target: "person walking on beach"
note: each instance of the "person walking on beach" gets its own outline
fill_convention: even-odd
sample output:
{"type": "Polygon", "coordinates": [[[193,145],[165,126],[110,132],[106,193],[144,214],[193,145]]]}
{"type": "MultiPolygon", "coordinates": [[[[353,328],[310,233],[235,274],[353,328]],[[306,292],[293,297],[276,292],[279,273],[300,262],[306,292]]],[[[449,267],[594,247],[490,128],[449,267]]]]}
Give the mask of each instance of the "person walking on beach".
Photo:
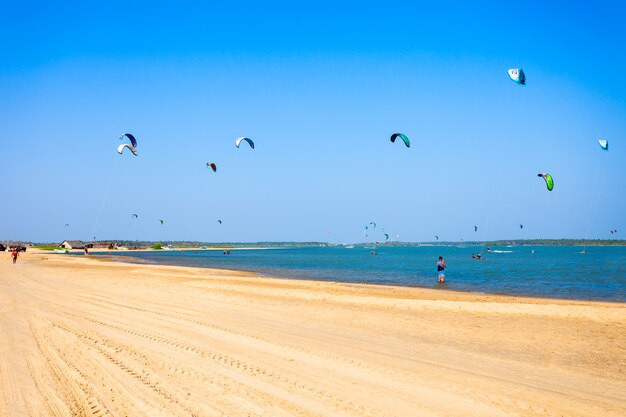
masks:
{"type": "Polygon", "coordinates": [[[439,284],[443,284],[445,280],[445,269],[447,266],[444,261],[442,256],[439,256],[439,258],[437,264],[438,278],[438,282],[439,284]]]}
{"type": "Polygon", "coordinates": [[[12,251],[12,256],[13,262],[15,265],[18,255],[19,252],[18,252],[17,248],[14,248],[12,251]]]}

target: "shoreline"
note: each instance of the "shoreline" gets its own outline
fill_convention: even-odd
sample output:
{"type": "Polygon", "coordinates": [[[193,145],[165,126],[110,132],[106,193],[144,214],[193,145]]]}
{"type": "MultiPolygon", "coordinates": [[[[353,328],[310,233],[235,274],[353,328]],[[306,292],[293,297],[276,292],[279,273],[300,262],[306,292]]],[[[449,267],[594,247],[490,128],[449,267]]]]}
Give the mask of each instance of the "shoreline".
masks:
{"type": "MultiPolygon", "coordinates": [[[[269,276],[253,271],[193,266],[170,265],[151,263],[119,261],[108,257],[77,257],[78,260],[90,265],[91,262],[135,266],[149,269],[166,270],[175,273],[188,272],[195,276],[201,271],[205,272],[207,276],[218,275],[222,277],[235,277],[257,283],[261,282],[279,286],[284,284],[296,287],[304,287],[313,286],[319,288],[343,288],[362,292],[373,293],[386,297],[401,297],[405,300],[436,301],[441,299],[469,303],[478,301],[487,303],[502,304],[519,304],[525,306],[564,305],[583,309],[587,307],[616,308],[625,309],[613,320],[618,321],[623,320],[626,324],[626,303],[617,301],[585,300],[575,299],[527,296],[466,291],[443,288],[434,288],[415,286],[405,286],[389,284],[357,283],[328,280],[314,280],[289,277],[269,276]]],[[[520,310],[517,314],[533,314],[527,310],[520,310]]],[[[566,317],[571,313],[555,313],[566,317]]],[[[508,313],[516,313],[507,308],[508,313]]],[[[204,275],[199,274],[201,280],[204,275]]],[[[134,259],[140,258],[127,257],[134,259]]]]}
{"type": "MultiPolygon", "coordinates": [[[[153,252],[157,253],[162,252],[191,251],[212,251],[235,250],[260,250],[283,249],[283,247],[239,247],[235,248],[231,247],[213,247],[209,248],[195,247],[186,247],[184,248],[160,249],[145,248],[139,249],[115,249],[93,248],[88,248],[90,253],[99,253],[132,252],[153,252]]],[[[57,253],[53,250],[47,250],[35,248],[29,248],[28,251],[32,253],[57,253]]],[[[64,249],[71,254],[80,254],[84,253],[84,249],[64,249]]],[[[65,250],[62,248],[57,248],[60,250],[65,250]]]]}
{"type": "Polygon", "coordinates": [[[20,416],[26,408],[34,415],[64,416],[92,412],[117,415],[154,415],[355,416],[537,416],[554,415],[583,416],[620,416],[626,414],[626,307],[623,303],[529,298],[406,287],[268,278],[252,273],[189,267],[122,263],[96,257],[47,256],[43,253],[27,253],[13,266],[7,257],[0,266],[0,415],[20,416]]]}
{"type": "MultiPolygon", "coordinates": [[[[105,256],[99,255],[93,259],[104,261],[117,262],[141,265],[148,265],[186,268],[203,269],[214,271],[232,272],[239,273],[247,273],[253,276],[272,279],[289,280],[311,282],[321,282],[352,285],[358,285],[388,287],[393,287],[398,289],[418,289],[439,292],[438,291],[466,294],[530,299],[547,300],[578,301],[582,302],[609,303],[621,305],[626,305],[626,301],[604,300],[576,298],[566,298],[526,295],[503,293],[496,293],[481,291],[473,291],[458,289],[452,289],[439,286],[435,287],[412,285],[414,286],[394,284],[340,281],[329,279],[318,280],[307,278],[297,278],[299,277],[266,274],[258,271],[243,269],[216,268],[201,266],[192,266],[176,265],[153,263],[142,260],[141,258],[126,254],[134,251],[122,251],[126,253],[117,255],[115,253],[105,256]],[[124,258],[120,260],[112,259],[115,257],[124,258]]],[[[76,250],[73,256],[81,256],[82,250],[76,250]]],[[[139,252],[146,252],[148,251],[158,253],[164,251],[156,250],[142,250],[139,252]]],[[[32,253],[51,253],[47,251],[38,251],[32,253]]],[[[99,254],[111,251],[98,251],[99,254]]],[[[206,249],[219,251],[224,249],[206,249]]],[[[187,249],[190,251],[204,249],[187,249]]],[[[233,250],[246,250],[244,249],[230,249],[233,250]]]]}

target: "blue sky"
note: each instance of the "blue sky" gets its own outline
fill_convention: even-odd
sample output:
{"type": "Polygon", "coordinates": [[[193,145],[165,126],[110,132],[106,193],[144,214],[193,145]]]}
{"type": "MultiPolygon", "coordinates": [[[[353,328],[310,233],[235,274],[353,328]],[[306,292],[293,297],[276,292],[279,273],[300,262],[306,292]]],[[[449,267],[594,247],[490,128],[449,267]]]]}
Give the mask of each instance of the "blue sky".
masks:
{"type": "Polygon", "coordinates": [[[105,5],[4,2],[0,17],[0,109],[0,163],[5,181],[1,204],[9,209],[0,220],[0,239],[58,241],[69,238],[232,241],[289,240],[363,241],[363,226],[373,220],[403,241],[509,238],[611,237],[609,229],[625,230],[626,191],[626,85],[622,69],[626,67],[624,12],[626,7],[617,2],[571,3],[438,2],[436,6],[394,1],[382,3],[353,2],[300,5],[284,2],[242,3],[227,5],[110,2],[105,5]],[[139,158],[115,153],[120,133],[133,132],[139,141],[139,158]],[[523,67],[529,83],[522,89],[507,78],[506,69],[523,67]],[[388,141],[393,132],[404,132],[412,139],[411,149],[388,141]],[[245,135],[256,141],[256,149],[234,148],[235,138],[245,135]],[[547,192],[537,172],[549,172],[555,177],[555,191],[547,192]],[[609,139],[610,152],[601,152],[596,140],[609,139]],[[206,161],[218,163],[217,175],[205,169],[206,161]]]}

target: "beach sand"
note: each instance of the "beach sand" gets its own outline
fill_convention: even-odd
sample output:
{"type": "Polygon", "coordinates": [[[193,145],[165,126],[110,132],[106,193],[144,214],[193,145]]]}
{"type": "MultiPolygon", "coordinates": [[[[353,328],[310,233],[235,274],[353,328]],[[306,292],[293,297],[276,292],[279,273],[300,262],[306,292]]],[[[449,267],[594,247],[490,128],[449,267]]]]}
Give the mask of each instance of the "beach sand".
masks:
{"type": "Polygon", "coordinates": [[[93,258],[26,252],[14,266],[6,253],[0,259],[0,416],[433,416],[626,416],[626,304],[526,298],[420,289],[263,278],[253,274],[205,269],[116,263],[93,258]]]}

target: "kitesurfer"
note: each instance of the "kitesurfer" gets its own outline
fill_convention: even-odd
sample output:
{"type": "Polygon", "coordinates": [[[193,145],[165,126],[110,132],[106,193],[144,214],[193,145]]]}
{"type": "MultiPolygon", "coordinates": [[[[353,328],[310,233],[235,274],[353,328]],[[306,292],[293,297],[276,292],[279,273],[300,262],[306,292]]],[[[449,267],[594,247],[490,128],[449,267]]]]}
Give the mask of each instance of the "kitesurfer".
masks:
{"type": "Polygon", "coordinates": [[[438,278],[438,282],[439,284],[443,284],[445,280],[445,269],[447,266],[444,261],[442,256],[439,256],[439,258],[437,264],[438,278]]]}

